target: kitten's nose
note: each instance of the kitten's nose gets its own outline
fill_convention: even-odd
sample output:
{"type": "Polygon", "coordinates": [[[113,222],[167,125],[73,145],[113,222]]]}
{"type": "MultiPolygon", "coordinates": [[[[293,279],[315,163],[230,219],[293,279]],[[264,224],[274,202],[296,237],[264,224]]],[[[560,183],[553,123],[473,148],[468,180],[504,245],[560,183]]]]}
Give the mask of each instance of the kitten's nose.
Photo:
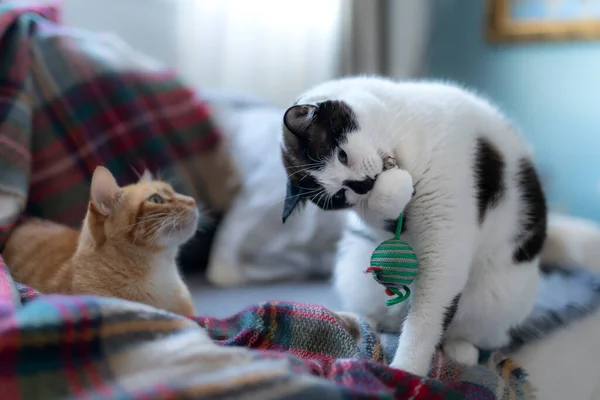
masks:
{"type": "Polygon", "coordinates": [[[368,193],[374,187],[375,179],[368,177],[361,181],[355,180],[347,180],[343,182],[343,184],[358,194],[362,195],[368,193]]]}
{"type": "Polygon", "coordinates": [[[196,204],[196,202],[194,198],[192,197],[180,194],[177,194],[176,196],[179,201],[184,204],[188,206],[195,206],[196,204]]]}

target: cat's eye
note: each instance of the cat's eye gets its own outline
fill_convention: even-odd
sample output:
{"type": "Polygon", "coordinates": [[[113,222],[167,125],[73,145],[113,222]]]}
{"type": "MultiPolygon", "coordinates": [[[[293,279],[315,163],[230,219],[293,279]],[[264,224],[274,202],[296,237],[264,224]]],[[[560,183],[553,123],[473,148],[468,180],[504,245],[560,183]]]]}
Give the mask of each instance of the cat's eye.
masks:
{"type": "Polygon", "coordinates": [[[161,196],[157,194],[150,195],[147,199],[148,202],[156,204],[162,204],[164,203],[164,199],[161,196]]]}
{"type": "Polygon", "coordinates": [[[340,200],[344,198],[345,194],[345,189],[340,189],[339,191],[334,194],[333,199],[338,200],[340,200]]]}
{"type": "Polygon", "coordinates": [[[343,165],[347,165],[348,161],[347,153],[342,149],[340,148],[338,151],[337,155],[338,159],[343,165]]]}

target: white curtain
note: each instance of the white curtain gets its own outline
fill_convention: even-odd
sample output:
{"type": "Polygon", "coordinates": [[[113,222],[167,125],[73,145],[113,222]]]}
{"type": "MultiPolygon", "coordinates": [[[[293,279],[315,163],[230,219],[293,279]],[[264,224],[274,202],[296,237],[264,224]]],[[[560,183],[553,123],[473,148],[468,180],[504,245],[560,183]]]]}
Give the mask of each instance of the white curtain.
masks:
{"type": "Polygon", "coordinates": [[[288,105],[302,91],[315,84],[341,75],[367,73],[383,74],[401,78],[418,75],[423,65],[429,28],[429,9],[431,0],[129,0],[62,0],[65,7],[65,21],[69,24],[92,30],[114,32],[136,49],[178,70],[189,83],[200,89],[222,89],[247,92],[261,96],[281,106],[288,105]]]}
{"type": "Polygon", "coordinates": [[[281,0],[179,0],[178,45],[179,69],[192,83],[204,88],[219,88],[248,91],[259,94],[281,105],[289,104],[297,94],[316,83],[333,78],[337,72],[340,49],[339,34],[341,27],[341,0],[305,0],[299,1],[281,0]]]}

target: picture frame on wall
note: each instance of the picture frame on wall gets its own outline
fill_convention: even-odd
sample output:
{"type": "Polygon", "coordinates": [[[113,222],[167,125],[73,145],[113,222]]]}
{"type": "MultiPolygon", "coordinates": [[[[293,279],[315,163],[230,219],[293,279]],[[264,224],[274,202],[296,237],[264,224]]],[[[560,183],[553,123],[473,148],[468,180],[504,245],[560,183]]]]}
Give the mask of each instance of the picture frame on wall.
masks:
{"type": "Polygon", "coordinates": [[[572,40],[600,40],[600,0],[488,0],[486,36],[490,42],[559,41],[572,40]]]}

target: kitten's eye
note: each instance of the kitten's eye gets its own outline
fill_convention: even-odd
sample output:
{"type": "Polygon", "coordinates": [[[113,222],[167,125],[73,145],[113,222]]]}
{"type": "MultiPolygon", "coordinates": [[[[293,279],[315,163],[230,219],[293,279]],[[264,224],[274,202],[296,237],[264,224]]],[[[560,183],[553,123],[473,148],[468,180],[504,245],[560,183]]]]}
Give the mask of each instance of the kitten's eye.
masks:
{"type": "Polygon", "coordinates": [[[347,165],[348,161],[347,153],[342,149],[340,148],[338,151],[337,155],[338,159],[343,165],[347,165]]]}
{"type": "Polygon", "coordinates": [[[148,202],[156,204],[162,204],[164,203],[164,199],[161,196],[157,194],[150,195],[147,199],[148,202]]]}

